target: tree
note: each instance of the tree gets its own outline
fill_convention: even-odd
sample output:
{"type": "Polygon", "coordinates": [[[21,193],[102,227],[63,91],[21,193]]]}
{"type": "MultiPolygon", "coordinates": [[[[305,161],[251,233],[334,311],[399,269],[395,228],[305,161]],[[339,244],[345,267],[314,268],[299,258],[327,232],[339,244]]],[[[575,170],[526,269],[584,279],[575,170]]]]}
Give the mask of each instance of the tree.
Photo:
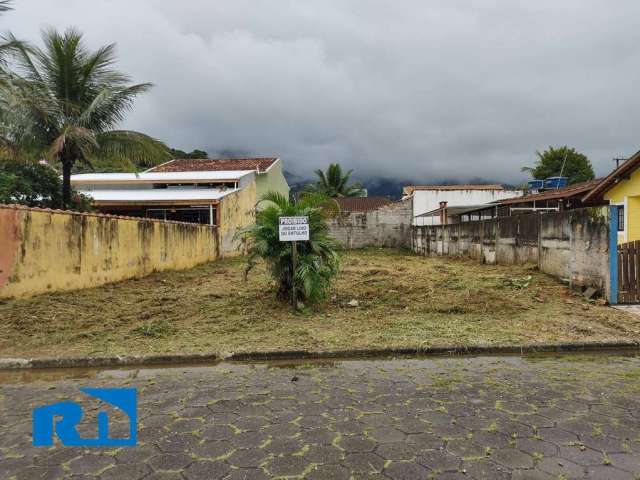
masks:
{"type": "Polygon", "coordinates": [[[240,235],[249,243],[248,261],[245,278],[261,257],[266,263],[269,271],[278,284],[278,297],[283,300],[290,299],[292,292],[295,287],[299,300],[314,303],[326,298],[332,280],[338,273],[339,263],[334,240],[329,237],[326,220],[336,209],[335,202],[327,197],[319,194],[307,194],[295,203],[277,192],[268,192],[262,197],[261,202],[267,202],[267,207],[257,211],[255,224],[246,228],[240,235]],[[292,270],[292,242],[279,242],[279,220],[280,216],[309,216],[310,241],[297,243],[298,259],[296,271],[292,270]]]}
{"type": "Polygon", "coordinates": [[[152,87],[149,83],[131,84],[129,78],[113,68],[116,59],[114,43],[92,52],[87,49],[80,32],[72,28],[60,33],[55,30],[43,31],[43,48],[28,48],[20,44],[14,48],[16,60],[14,69],[0,82],[0,108],[4,115],[4,129],[0,133],[0,140],[8,152],[30,152],[62,165],[62,206],[67,209],[71,204],[71,172],[76,163],[92,164],[92,159],[121,159],[136,165],[150,166],[168,160],[170,156],[165,145],[149,136],[133,131],[115,129],[132,107],[135,98],[152,87]]]}
{"type": "Polygon", "coordinates": [[[348,185],[349,180],[353,170],[350,170],[344,174],[340,165],[336,163],[330,165],[325,172],[319,169],[314,172],[319,179],[315,184],[309,185],[305,188],[305,192],[313,192],[320,193],[332,198],[341,197],[350,197],[361,196],[364,190],[360,184],[356,183],[348,185]]]}
{"type": "MultiPolygon", "coordinates": [[[[9,33],[0,37],[0,72],[4,72],[4,70],[7,64],[7,57],[15,47],[21,44],[11,33],[9,33]]],[[[0,0],[0,15],[12,9],[11,5],[13,1],[9,0],[0,0]]]]}
{"type": "MultiPolygon", "coordinates": [[[[61,181],[57,172],[50,165],[34,162],[0,161],[0,203],[10,204],[15,203],[32,207],[55,208],[60,207],[61,193],[61,181]]],[[[75,191],[71,199],[74,210],[85,211],[90,210],[90,200],[75,191]]]]}
{"type": "Polygon", "coordinates": [[[0,165],[0,203],[16,203],[34,207],[43,207],[50,208],[59,206],[61,193],[59,175],[50,167],[39,163],[3,161],[0,165]]]}
{"type": "Polygon", "coordinates": [[[523,167],[522,171],[530,172],[533,178],[538,179],[543,179],[561,175],[567,177],[570,184],[591,180],[595,178],[595,175],[591,163],[587,157],[574,149],[566,146],[555,148],[551,146],[542,153],[536,152],[538,159],[536,163],[533,167],[523,167]]]}
{"type": "Polygon", "coordinates": [[[184,151],[179,149],[175,149],[171,148],[170,152],[173,158],[178,159],[204,159],[208,158],[208,153],[203,150],[195,149],[188,153],[184,151]]]}

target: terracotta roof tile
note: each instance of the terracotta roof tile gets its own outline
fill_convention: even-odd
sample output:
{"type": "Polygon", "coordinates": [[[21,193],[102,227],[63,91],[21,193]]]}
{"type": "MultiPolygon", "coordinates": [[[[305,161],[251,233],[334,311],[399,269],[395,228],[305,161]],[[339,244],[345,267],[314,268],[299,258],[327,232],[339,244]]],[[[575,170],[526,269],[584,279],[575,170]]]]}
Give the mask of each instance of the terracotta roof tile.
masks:
{"type": "Polygon", "coordinates": [[[336,199],[341,211],[350,212],[362,212],[375,210],[386,205],[393,203],[393,201],[385,197],[377,197],[341,197],[336,199]]]}
{"type": "Polygon", "coordinates": [[[148,170],[148,172],[177,172],[200,171],[218,171],[241,170],[257,170],[261,172],[266,170],[275,163],[278,157],[261,157],[257,158],[235,158],[213,159],[175,159],[155,167],[148,170]]]}

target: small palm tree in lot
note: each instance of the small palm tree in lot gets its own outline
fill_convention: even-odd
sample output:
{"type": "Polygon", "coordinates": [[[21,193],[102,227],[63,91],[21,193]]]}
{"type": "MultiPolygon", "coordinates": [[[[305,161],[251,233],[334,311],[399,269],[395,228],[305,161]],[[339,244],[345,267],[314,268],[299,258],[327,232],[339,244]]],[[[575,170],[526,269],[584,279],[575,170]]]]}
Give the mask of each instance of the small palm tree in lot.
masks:
{"type": "Polygon", "coordinates": [[[150,83],[131,84],[128,77],[113,68],[116,58],[113,43],[90,52],[84,44],[81,32],[69,28],[63,34],[51,29],[43,32],[43,48],[32,47],[21,44],[14,45],[12,49],[15,60],[0,82],[0,109],[3,119],[0,132],[0,141],[7,151],[32,153],[36,158],[43,157],[61,164],[63,177],[62,196],[63,207],[68,208],[71,202],[71,173],[76,162],[91,164],[91,159],[118,158],[136,165],[152,165],[171,158],[164,144],[142,133],[115,129],[133,105],[134,99],[152,88],[150,83]]]}
{"type": "Polygon", "coordinates": [[[327,220],[336,210],[335,201],[323,195],[315,194],[307,194],[297,201],[291,201],[277,192],[269,192],[262,197],[259,203],[265,202],[266,207],[256,212],[256,223],[243,230],[242,235],[248,244],[248,260],[245,278],[260,258],[266,262],[268,270],[278,285],[278,297],[284,301],[292,297],[292,289],[296,288],[297,298],[304,302],[315,303],[326,298],[333,279],[338,273],[339,261],[334,240],[329,237],[328,232],[327,220]],[[310,241],[297,242],[298,260],[295,272],[292,267],[292,242],[280,242],[279,237],[279,218],[285,216],[308,216],[310,241]]]}

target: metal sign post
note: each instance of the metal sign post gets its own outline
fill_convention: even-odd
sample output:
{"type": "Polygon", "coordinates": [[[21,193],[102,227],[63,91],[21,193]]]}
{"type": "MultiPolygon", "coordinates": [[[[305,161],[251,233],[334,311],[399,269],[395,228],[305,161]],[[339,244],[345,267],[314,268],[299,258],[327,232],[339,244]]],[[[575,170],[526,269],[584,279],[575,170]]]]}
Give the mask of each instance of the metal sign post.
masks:
{"type": "Polygon", "coordinates": [[[279,217],[279,241],[292,242],[291,246],[292,250],[291,254],[292,260],[292,305],[295,310],[297,307],[297,291],[295,283],[295,276],[297,268],[297,241],[309,241],[309,220],[307,216],[297,216],[295,217],[279,217]]]}
{"type": "Polygon", "coordinates": [[[297,266],[297,244],[296,240],[291,242],[292,252],[292,305],[294,310],[298,309],[297,308],[297,291],[296,286],[295,277],[297,266]]]}

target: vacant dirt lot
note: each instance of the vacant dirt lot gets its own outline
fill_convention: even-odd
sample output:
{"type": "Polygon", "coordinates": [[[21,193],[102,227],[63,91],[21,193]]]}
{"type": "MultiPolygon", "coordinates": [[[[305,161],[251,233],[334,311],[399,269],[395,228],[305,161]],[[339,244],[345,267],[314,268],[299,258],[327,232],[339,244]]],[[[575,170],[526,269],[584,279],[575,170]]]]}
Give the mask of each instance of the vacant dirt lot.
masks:
{"type": "Polygon", "coordinates": [[[422,347],[444,345],[513,344],[519,343],[640,339],[640,318],[603,306],[592,304],[573,294],[563,285],[529,267],[481,266],[471,261],[421,257],[405,252],[375,249],[342,253],[342,273],[334,286],[331,301],[318,309],[297,314],[274,298],[273,286],[264,268],[258,268],[245,284],[242,279],[244,259],[228,259],[185,271],[158,273],[145,278],[82,291],[45,295],[29,299],[6,301],[0,304],[0,356],[96,355],[171,352],[218,352],[296,349],[333,349],[379,347],[422,347]],[[357,299],[357,306],[348,305],[357,299]]]}

